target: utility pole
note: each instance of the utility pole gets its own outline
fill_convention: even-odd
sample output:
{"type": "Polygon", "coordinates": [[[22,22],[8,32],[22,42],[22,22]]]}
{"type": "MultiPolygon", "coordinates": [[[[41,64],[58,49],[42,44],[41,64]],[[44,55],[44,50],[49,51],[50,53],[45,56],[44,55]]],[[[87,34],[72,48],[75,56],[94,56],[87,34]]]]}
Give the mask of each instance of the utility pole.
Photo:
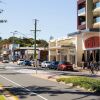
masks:
{"type": "Polygon", "coordinates": [[[16,31],[10,33],[14,34],[13,35],[12,48],[12,61],[16,60],[15,59],[14,49],[16,48],[14,48],[15,44],[15,37],[16,31]]]}
{"type": "Polygon", "coordinates": [[[34,18],[35,22],[34,27],[36,29],[30,31],[34,31],[34,57],[35,61],[36,73],[37,75],[37,65],[36,52],[36,35],[38,31],[39,31],[41,30],[37,30],[37,21],[39,20],[35,19],[34,18]]]}

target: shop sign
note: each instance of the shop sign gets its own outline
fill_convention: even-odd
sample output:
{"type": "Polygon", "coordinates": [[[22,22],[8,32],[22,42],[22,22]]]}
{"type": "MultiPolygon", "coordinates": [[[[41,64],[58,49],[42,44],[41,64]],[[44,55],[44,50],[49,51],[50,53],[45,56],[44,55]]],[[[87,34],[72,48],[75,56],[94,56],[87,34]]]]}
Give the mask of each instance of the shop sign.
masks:
{"type": "Polygon", "coordinates": [[[95,37],[91,37],[85,40],[85,48],[93,48],[100,47],[100,37],[98,36],[93,36],[95,37]]]}

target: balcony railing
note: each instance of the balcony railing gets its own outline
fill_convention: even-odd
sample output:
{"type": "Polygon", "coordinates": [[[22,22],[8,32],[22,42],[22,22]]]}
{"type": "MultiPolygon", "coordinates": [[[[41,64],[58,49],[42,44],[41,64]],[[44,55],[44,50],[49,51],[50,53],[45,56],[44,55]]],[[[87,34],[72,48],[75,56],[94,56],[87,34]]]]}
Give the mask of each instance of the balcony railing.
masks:
{"type": "Polygon", "coordinates": [[[85,13],[85,8],[85,7],[78,10],[78,14],[85,13]]]}

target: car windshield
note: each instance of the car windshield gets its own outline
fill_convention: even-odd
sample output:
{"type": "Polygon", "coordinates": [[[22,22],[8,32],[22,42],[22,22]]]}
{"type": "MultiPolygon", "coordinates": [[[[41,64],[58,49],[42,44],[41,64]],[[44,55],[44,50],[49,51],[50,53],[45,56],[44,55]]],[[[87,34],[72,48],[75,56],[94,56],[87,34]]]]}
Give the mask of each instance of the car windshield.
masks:
{"type": "Polygon", "coordinates": [[[24,60],[19,60],[22,61],[24,60]]]}
{"type": "Polygon", "coordinates": [[[19,59],[18,61],[25,61],[23,59],[19,59]]]}
{"type": "Polygon", "coordinates": [[[58,61],[54,63],[56,64],[60,63],[58,62],[58,61]]]}
{"type": "Polygon", "coordinates": [[[70,62],[62,61],[58,64],[70,64],[70,62]]]}
{"type": "Polygon", "coordinates": [[[48,61],[45,63],[50,63],[50,61],[48,61]]]}
{"type": "Polygon", "coordinates": [[[60,61],[54,61],[50,63],[57,65],[59,62],[60,61]]]}
{"type": "Polygon", "coordinates": [[[25,62],[29,62],[31,61],[25,60],[25,62]]]}

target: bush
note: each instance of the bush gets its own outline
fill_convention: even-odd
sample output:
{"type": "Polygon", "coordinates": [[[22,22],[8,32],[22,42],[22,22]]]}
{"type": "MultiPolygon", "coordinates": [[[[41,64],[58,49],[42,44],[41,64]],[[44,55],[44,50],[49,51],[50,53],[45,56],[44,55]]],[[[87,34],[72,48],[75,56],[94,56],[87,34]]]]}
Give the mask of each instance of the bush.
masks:
{"type": "Polygon", "coordinates": [[[74,86],[79,86],[84,88],[88,90],[90,90],[96,92],[100,92],[100,80],[95,79],[87,77],[83,77],[75,76],[76,77],[62,78],[58,78],[57,81],[60,82],[62,82],[60,81],[67,83],[65,84],[72,83],[73,85],[74,86]]]}

